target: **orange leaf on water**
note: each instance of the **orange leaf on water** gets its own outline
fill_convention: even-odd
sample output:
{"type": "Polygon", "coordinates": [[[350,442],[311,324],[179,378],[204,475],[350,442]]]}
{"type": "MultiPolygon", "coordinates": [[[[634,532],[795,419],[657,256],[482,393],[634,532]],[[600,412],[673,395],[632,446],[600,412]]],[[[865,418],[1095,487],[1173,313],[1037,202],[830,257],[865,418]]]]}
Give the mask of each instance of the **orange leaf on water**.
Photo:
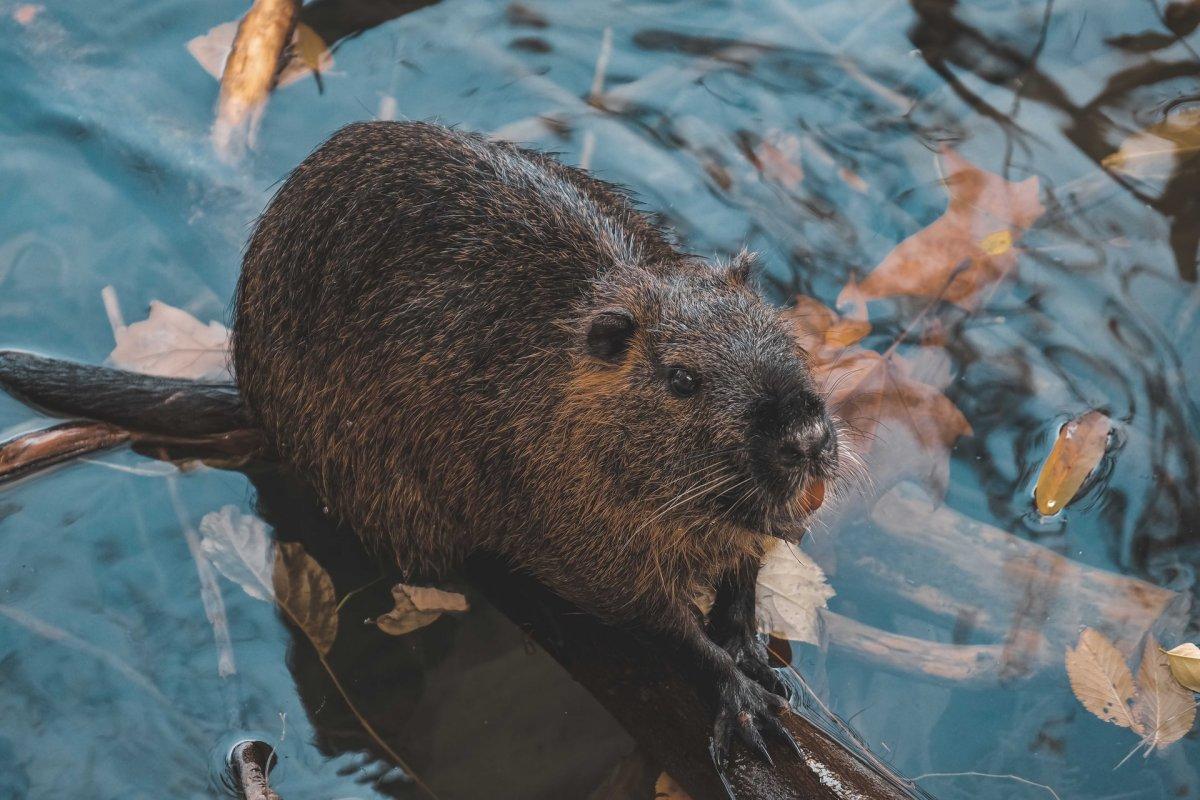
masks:
{"type": "Polygon", "coordinates": [[[847,427],[846,442],[866,459],[874,482],[884,484],[902,476],[916,476],[940,494],[947,482],[950,449],[959,437],[973,432],[962,412],[936,387],[920,379],[909,362],[897,353],[882,354],[857,344],[871,329],[865,318],[842,317],[813,298],[800,296],[791,314],[797,338],[808,353],[817,384],[827,395],[827,403],[847,427]]]}
{"type": "Polygon", "coordinates": [[[1111,420],[1101,412],[1092,410],[1069,422],[1061,428],[1049,455],[1043,465],[1035,487],[1035,504],[1040,514],[1048,516],[1058,513],[1075,497],[1086,478],[1096,467],[1105,453],[1112,426],[1111,420]]]}
{"type": "Polygon", "coordinates": [[[982,291],[1006,277],[1015,266],[1017,254],[1013,244],[1045,211],[1039,199],[1039,185],[1036,176],[1020,182],[1011,182],[993,173],[980,169],[950,149],[944,149],[940,156],[949,202],[945,212],[934,222],[897,245],[861,283],[849,285],[838,298],[837,306],[842,309],[850,299],[847,292],[856,291],[862,301],[898,295],[908,295],[944,299],[972,311],[978,305],[982,291]]]}

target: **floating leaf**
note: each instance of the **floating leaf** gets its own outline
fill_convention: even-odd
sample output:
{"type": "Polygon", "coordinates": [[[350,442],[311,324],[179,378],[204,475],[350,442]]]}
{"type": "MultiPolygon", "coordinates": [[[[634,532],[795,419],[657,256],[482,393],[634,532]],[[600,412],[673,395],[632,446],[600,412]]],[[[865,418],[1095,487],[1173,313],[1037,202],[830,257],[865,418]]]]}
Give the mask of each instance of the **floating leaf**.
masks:
{"type": "Polygon", "coordinates": [[[753,156],[755,164],[765,179],[773,180],[789,190],[795,189],[803,181],[804,175],[800,157],[800,142],[794,135],[779,136],[775,142],[765,139],[754,148],[753,156]]]}
{"type": "Polygon", "coordinates": [[[1101,719],[1119,726],[1139,730],[1140,725],[1135,719],[1130,706],[1134,696],[1133,677],[1123,658],[1112,643],[1103,634],[1086,627],[1082,632],[1076,648],[1066,650],[1066,668],[1073,692],[1086,709],[1101,719]]]}
{"type": "MultiPolygon", "coordinates": [[[[949,201],[946,211],[930,225],[901,242],[884,259],[855,289],[864,300],[906,295],[944,299],[972,311],[978,304],[981,292],[1009,274],[1016,264],[1016,253],[1012,245],[1045,211],[1039,199],[1039,185],[1036,176],[1015,183],[977,167],[951,150],[943,149],[941,159],[949,201]]],[[[845,292],[838,299],[837,306],[842,309],[846,301],[845,292]]]]}
{"type": "Polygon", "coordinates": [[[429,625],[445,613],[461,613],[469,610],[469,604],[462,594],[426,587],[417,587],[400,583],[391,588],[395,606],[392,610],[376,618],[373,623],[382,631],[391,635],[402,635],[429,625]]]}
{"type": "Polygon", "coordinates": [[[296,542],[274,543],[269,536],[265,522],[230,505],[204,516],[199,524],[202,535],[201,548],[221,573],[238,584],[252,597],[274,602],[287,617],[302,630],[322,655],[328,653],[335,639],[338,625],[336,596],[332,581],[327,572],[296,542]]]}
{"type": "Polygon", "coordinates": [[[201,520],[199,528],[202,535],[201,548],[212,563],[225,577],[241,586],[250,597],[269,602],[274,601],[273,574],[275,559],[272,539],[264,521],[253,515],[245,514],[231,504],[217,511],[206,514],[201,520]]]}
{"type": "MultiPolygon", "coordinates": [[[[333,68],[335,62],[326,44],[314,30],[303,23],[297,23],[291,39],[291,56],[277,77],[276,88],[283,88],[303,79],[314,73],[324,73],[333,68]]],[[[195,37],[187,43],[186,48],[201,67],[215,79],[220,80],[237,33],[239,21],[223,23],[212,28],[204,35],[195,37]]]]}
{"type": "Polygon", "coordinates": [[[1172,676],[1167,654],[1163,652],[1154,636],[1150,634],[1146,638],[1137,680],[1137,691],[1132,711],[1149,750],[1168,745],[1178,740],[1188,733],[1195,721],[1196,709],[1191,692],[1183,688],[1172,676]]]}
{"type": "Polygon", "coordinates": [[[1131,177],[1144,180],[1169,177],[1173,171],[1178,159],[1200,153],[1200,108],[1183,108],[1170,115],[1166,119],[1135,134],[1123,141],[1118,151],[1104,158],[1101,163],[1107,169],[1131,177]]]}
{"type": "MultiPolygon", "coordinates": [[[[904,475],[915,475],[940,494],[948,479],[950,449],[959,437],[973,432],[962,412],[936,387],[924,382],[909,362],[894,351],[884,355],[856,344],[871,328],[864,318],[841,316],[811,298],[799,297],[791,316],[798,340],[807,351],[818,387],[828,392],[827,403],[846,426],[846,441],[868,460],[871,475],[880,485],[904,475]]],[[[855,309],[865,315],[865,305],[855,309]]],[[[927,350],[941,349],[931,344],[927,350]]]]}
{"type": "Polygon", "coordinates": [[[664,772],[656,779],[654,790],[654,796],[655,800],[691,800],[690,796],[668,773],[664,772]]]}
{"type": "Polygon", "coordinates": [[[757,581],[757,613],[760,631],[782,639],[819,644],[818,608],[826,608],[827,600],[837,594],[828,583],[822,570],[797,548],[783,541],[775,541],[767,553],[757,581]]]}
{"type": "Polygon", "coordinates": [[[1036,507],[1042,515],[1049,516],[1060,512],[1075,496],[1086,479],[1098,465],[1105,452],[1112,427],[1110,419],[1100,411],[1090,411],[1069,422],[1061,428],[1049,455],[1043,465],[1036,484],[1034,494],[1036,507]]]}
{"type": "Polygon", "coordinates": [[[228,352],[229,331],[217,321],[210,321],[207,326],[185,311],[156,300],[151,302],[148,319],[128,325],[119,325],[114,328],[115,347],[108,357],[108,362],[116,367],[151,375],[211,381],[231,381],[228,352]]]}
{"type": "Polygon", "coordinates": [[[296,625],[301,628],[317,650],[323,655],[328,653],[336,637],[338,622],[336,610],[336,597],[331,579],[326,571],[309,555],[298,542],[277,543],[273,577],[274,594],[277,604],[296,625]]]}
{"type": "Polygon", "coordinates": [[[1194,692],[1200,692],[1200,647],[1193,643],[1185,643],[1169,650],[1166,654],[1171,672],[1178,683],[1194,692]]]}

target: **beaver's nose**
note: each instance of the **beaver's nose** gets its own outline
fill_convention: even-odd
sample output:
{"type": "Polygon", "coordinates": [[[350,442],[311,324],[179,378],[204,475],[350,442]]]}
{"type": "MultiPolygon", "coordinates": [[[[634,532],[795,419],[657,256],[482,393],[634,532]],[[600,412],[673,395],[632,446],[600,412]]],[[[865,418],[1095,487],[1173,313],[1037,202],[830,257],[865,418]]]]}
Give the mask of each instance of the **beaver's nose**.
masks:
{"type": "Polygon", "coordinates": [[[827,420],[819,419],[798,425],[787,431],[778,443],[777,458],[781,466],[788,469],[795,469],[819,457],[829,445],[833,435],[832,427],[827,420]]]}

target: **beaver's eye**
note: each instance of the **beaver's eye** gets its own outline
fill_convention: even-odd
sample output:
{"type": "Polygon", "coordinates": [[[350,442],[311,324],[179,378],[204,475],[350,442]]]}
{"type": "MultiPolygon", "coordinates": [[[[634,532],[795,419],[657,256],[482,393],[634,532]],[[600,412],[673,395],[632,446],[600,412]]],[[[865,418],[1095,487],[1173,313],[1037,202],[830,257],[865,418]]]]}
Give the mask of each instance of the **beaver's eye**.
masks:
{"type": "Polygon", "coordinates": [[[668,381],[671,392],[680,397],[688,397],[693,395],[698,391],[700,383],[699,378],[689,370],[683,367],[671,367],[668,376],[668,381]]]}

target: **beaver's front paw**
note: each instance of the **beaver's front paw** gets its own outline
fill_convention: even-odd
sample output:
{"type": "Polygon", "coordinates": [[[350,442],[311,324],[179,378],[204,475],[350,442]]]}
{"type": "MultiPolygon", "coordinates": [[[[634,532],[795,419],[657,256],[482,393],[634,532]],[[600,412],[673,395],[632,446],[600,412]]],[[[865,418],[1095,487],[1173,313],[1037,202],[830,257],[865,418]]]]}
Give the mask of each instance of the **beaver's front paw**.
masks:
{"type": "Polygon", "coordinates": [[[800,750],[779,718],[790,709],[788,702],[781,697],[770,692],[740,673],[732,673],[729,679],[722,684],[718,698],[718,707],[710,753],[718,769],[724,770],[728,760],[730,747],[735,733],[750,751],[769,764],[774,764],[765,743],[764,736],[782,741],[798,754],[800,750]]]}
{"type": "Polygon", "coordinates": [[[769,652],[754,633],[749,631],[723,642],[722,647],[730,656],[744,674],[768,691],[783,698],[790,700],[791,694],[788,687],[769,664],[769,652]]]}

